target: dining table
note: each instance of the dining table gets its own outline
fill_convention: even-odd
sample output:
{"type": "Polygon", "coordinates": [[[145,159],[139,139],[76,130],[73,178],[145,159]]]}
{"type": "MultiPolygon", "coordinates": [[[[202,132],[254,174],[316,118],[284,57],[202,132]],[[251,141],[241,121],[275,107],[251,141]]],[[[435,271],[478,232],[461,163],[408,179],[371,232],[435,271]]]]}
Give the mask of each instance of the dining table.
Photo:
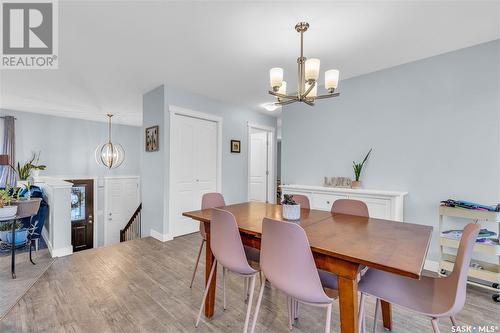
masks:
{"type": "MultiPolygon", "coordinates": [[[[342,333],[358,333],[358,279],[360,268],[365,266],[414,279],[420,279],[431,239],[432,227],[404,222],[334,213],[327,211],[311,209],[301,209],[300,219],[296,221],[288,221],[283,218],[281,205],[258,202],[246,202],[219,207],[235,215],[243,244],[260,250],[262,231],[262,221],[264,217],[277,220],[297,223],[305,230],[317,268],[338,275],[338,293],[340,317],[340,328],[342,333]]],[[[212,208],[182,213],[182,215],[204,223],[206,234],[206,250],[205,283],[207,283],[214,257],[210,245],[210,226],[212,208]]],[[[216,283],[211,283],[208,293],[204,311],[205,317],[210,318],[214,315],[215,303],[216,283]]],[[[381,301],[383,326],[388,330],[392,330],[392,311],[390,302],[381,301]]],[[[212,279],[216,279],[215,271],[212,279]]]]}

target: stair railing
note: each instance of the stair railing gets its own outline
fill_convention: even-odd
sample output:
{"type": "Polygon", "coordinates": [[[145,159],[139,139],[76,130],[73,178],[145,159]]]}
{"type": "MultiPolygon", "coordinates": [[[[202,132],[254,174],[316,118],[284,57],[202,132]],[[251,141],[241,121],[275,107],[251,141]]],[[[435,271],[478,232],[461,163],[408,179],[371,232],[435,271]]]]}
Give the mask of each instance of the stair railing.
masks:
{"type": "Polygon", "coordinates": [[[141,236],[141,220],[142,202],[137,208],[133,214],[129,221],[124,228],[125,229],[120,230],[120,242],[122,242],[140,238],[141,236]]]}

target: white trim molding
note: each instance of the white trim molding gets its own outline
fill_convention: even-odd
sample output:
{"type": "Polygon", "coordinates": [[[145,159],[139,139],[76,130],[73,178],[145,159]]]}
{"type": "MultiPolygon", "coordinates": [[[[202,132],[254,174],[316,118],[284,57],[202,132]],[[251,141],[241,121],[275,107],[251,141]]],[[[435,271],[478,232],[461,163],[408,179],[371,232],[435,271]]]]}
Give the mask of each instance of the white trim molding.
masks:
{"type": "Polygon", "coordinates": [[[162,234],[158,232],[155,230],[151,229],[150,232],[150,236],[162,242],[165,242],[173,240],[173,237],[168,234],[162,234]]]}

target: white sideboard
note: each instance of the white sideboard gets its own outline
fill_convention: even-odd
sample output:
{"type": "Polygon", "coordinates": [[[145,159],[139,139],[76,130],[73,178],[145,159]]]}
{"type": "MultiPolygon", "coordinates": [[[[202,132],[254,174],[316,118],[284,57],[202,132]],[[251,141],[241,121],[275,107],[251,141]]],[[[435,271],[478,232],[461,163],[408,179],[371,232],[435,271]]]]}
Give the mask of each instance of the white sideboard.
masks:
{"type": "Polygon", "coordinates": [[[334,201],[338,199],[353,199],[362,201],[366,203],[371,217],[399,221],[403,221],[404,213],[404,198],[408,192],[389,191],[381,190],[359,189],[338,188],[306,185],[282,185],[282,194],[301,194],[308,197],[312,209],[326,210],[330,210],[334,201]]]}

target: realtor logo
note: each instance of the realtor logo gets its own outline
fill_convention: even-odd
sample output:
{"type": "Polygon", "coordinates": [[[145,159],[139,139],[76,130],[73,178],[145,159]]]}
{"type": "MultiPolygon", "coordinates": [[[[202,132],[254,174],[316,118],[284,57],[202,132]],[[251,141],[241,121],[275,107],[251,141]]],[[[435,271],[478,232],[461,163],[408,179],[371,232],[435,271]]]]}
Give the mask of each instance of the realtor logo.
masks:
{"type": "Polygon", "coordinates": [[[3,0],[1,8],[2,28],[1,39],[2,37],[2,56],[0,69],[56,69],[58,64],[57,57],[57,2],[48,0],[38,0],[27,2],[22,2],[14,0],[3,0]]]}

